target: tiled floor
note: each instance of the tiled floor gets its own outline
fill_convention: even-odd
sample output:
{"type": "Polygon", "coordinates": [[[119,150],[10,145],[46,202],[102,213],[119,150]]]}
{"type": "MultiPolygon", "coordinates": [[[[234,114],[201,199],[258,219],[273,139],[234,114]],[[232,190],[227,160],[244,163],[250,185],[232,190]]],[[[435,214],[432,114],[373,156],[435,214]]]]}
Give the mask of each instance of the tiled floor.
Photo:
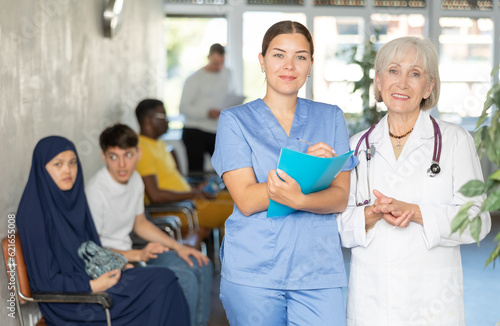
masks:
{"type": "Polygon", "coordinates": [[[485,269],[485,263],[491,253],[496,245],[494,238],[500,230],[500,213],[497,213],[492,216],[492,229],[490,233],[481,243],[479,247],[475,244],[461,246],[463,271],[464,273],[464,286],[466,325],[475,326],[493,326],[500,321],[500,261],[496,260],[496,265],[490,264],[485,269]]]}
{"type": "MultiPolygon", "coordinates": [[[[498,260],[495,268],[492,264],[485,268],[485,262],[496,245],[494,238],[500,230],[500,213],[492,215],[492,230],[479,247],[475,244],[461,246],[464,281],[466,324],[468,326],[493,326],[500,321],[500,263],[498,260]]],[[[220,276],[216,276],[213,283],[212,292],[211,315],[208,326],[229,326],[222,305],[218,297],[219,292],[220,276]]],[[[344,259],[347,267],[349,266],[350,254],[348,250],[344,250],[344,259]]]]}
{"type": "Polygon", "coordinates": [[[207,326],[229,326],[222,304],[219,298],[219,296],[220,274],[214,277],[212,288],[211,307],[211,312],[209,321],[207,326]]]}

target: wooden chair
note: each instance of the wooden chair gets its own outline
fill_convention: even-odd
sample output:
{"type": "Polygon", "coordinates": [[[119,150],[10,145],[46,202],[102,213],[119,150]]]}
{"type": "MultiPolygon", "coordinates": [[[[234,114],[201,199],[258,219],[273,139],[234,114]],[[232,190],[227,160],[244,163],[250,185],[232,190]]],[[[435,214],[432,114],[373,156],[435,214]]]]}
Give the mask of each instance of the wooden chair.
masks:
{"type": "MultiPolygon", "coordinates": [[[[96,303],[101,305],[105,309],[107,320],[107,325],[111,325],[111,319],[109,309],[114,305],[109,294],[105,292],[93,293],[73,293],[51,292],[32,292],[29,285],[28,275],[24,259],[20,238],[18,232],[15,232],[2,239],[2,245],[3,253],[8,279],[10,284],[15,283],[13,287],[9,285],[9,289],[14,297],[18,315],[19,325],[24,326],[22,311],[22,305],[28,302],[76,303],[96,303]]],[[[39,322],[37,325],[44,325],[39,322]]]]}

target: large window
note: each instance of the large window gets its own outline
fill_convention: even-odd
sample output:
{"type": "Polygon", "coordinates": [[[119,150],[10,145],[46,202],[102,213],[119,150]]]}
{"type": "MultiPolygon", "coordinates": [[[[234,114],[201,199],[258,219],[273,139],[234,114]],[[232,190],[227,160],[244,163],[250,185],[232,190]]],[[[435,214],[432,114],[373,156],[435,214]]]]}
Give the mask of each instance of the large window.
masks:
{"type": "Polygon", "coordinates": [[[379,13],[371,14],[371,24],[374,30],[378,31],[379,35],[379,47],[391,40],[403,36],[415,36],[422,37],[424,36],[425,18],[422,14],[401,14],[379,13]]]}
{"type": "Polygon", "coordinates": [[[461,123],[464,116],[474,117],[478,116],[481,112],[486,93],[490,86],[491,81],[490,72],[492,68],[493,44],[493,23],[491,19],[483,18],[479,19],[444,17],[439,20],[441,28],[441,33],[439,37],[440,51],[440,74],[442,82],[441,95],[439,105],[439,110],[444,117],[449,116],[455,123],[461,123]]]}
{"type": "Polygon", "coordinates": [[[365,24],[363,18],[355,17],[316,16],[314,20],[314,36],[316,48],[315,54],[314,73],[313,98],[318,101],[339,105],[346,113],[361,113],[363,106],[360,90],[353,93],[354,82],[361,78],[362,71],[360,67],[352,62],[352,54],[355,48],[356,53],[355,60],[361,60],[366,42],[370,41],[375,43],[375,47],[379,48],[390,40],[404,35],[423,36],[424,32],[425,20],[424,16],[420,14],[383,14],[377,13],[371,15],[371,34],[364,34],[365,24]]]}
{"type": "Polygon", "coordinates": [[[314,18],[314,36],[315,46],[313,84],[314,100],[337,105],[342,108],[345,112],[358,113],[362,111],[362,103],[359,92],[352,93],[353,87],[353,83],[361,78],[361,69],[356,65],[350,62],[351,55],[355,49],[361,54],[364,39],[363,34],[364,20],[359,17],[337,17],[319,16],[314,18]]]}
{"type": "MultiPolygon", "coordinates": [[[[349,51],[354,47],[357,51],[356,59],[361,59],[367,40],[374,41],[376,50],[394,38],[409,35],[429,38],[438,46],[440,71],[442,80],[441,95],[438,109],[440,118],[465,125],[469,129],[473,129],[473,121],[481,112],[486,92],[491,86],[490,70],[500,63],[500,31],[494,22],[500,22],[500,5],[496,5],[498,1],[447,0],[431,1],[326,0],[245,0],[233,1],[215,0],[193,1],[188,6],[189,0],[167,0],[165,7],[168,14],[167,21],[167,41],[168,65],[166,99],[170,114],[177,114],[183,83],[186,77],[204,64],[208,45],[214,42],[226,43],[231,52],[226,60],[248,101],[265,96],[265,76],[261,73],[257,57],[265,31],[275,22],[286,19],[302,22],[312,31],[315,43],[315,50],[313,74],[299,95],[319,101],[337,104],[347,113],[359,114],[362,110],[362,101],[359,92],[353,94],[353,85],[361,76],[361,69],[350,61],[349,51]],[[217,16],[221,18],[197,18],[192,16],[217,16]],[[177,34],[171,39],[173,30],[177,34]]],[[[498,82],[499,74],[493,77],[498,82]]]]}
{"type": "Polygon", "coordinates": [[[185,79],[197,70],[203,67],[207,62],[208,50],[213,43],[221,43],[224,47],[227,43],[227,21],[225,18],[199,17],[174,17],[168,16],[165,20],[167,64],[167,76],[164,94],[165,94],[164,102],[167,108],[167,112],[169,116],[177,116],[179,113],[179,106],[185,79]]]}

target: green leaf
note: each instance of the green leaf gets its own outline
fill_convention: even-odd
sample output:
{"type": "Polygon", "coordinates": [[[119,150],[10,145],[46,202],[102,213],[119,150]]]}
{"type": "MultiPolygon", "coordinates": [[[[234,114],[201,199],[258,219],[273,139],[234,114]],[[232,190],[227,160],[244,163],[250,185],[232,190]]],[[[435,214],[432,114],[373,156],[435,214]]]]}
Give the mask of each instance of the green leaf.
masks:
{"type": "Polygon", "coordinates": [[[451,225],[451,233],[455,233],[458,229],[459,230],[462,225],[469,222],[469,218],[468,209],[475,203],[471,201],[466,203],[460,208],[460,209],[457,214],[453,219],[451,225]]]}
{"type": "Polygon", "coordinates": [[[465,230],[469,225],[471,221],[468,217],[467,215],[467,218],[460,227],[459,230],[459,234],[462,235],[465,230]]]}
{"type": "Polygon", "coordinates": [[[500,181],[494,180],[489,178],[486,182],[485,193],[488,194],[491,192],[500,185],[500,181]]]}
{"type": "Polygon", "coordinates": [[[494,97],[499,94],[500,90],[500,83],[497,83],[492,86],[487,93],[487,97],[494,97]]]}
{"type": "Polygon", "coordinates": [[[500,161],[498,156],[496,147],[494,139],[491,139],[489,135],[485,135],[487,136],[484,139],[484,146],[486,153],[486,154],[489,159],[489,160],[498,165],[500,164],[500,161]]]}
{"type": "MultiPolygon", "coordinates": [[[[493,140],[494,147],[495,147],[498,160],[493,162],[498,166],[500,166],[500,142],[498,141],[500,138],[500,128],[497,128],[495,131],[494,135],[489,137],[493,140]]],[[[498,111],[495,115],[494,119],[496,121],[500,120],[500,111],[498,111]]]]}
{"type": "Polygon", "coordinates": [[[474,136],[474,140],[475,146],[477,149],[479,155],[482,156],[482,151],[480,150],[484,147],[483,140],[487,130],[485,126],[483,126],[477,130],[474,136]]]}
{"type": "Polygon", "coordinates": [[[493,99],[491,98],[487,98],[484,104],[484,107],[481,115],[478,119],[476,126],[476,128],[480,127],[488,117],[489,113],[488,115],[487,111],[489,108],[493,103],[493,99]]]}
{"type": "Polygon", "coordinates": [[[498,170],[491,175],[490,175],[489,179],[494,180],[499,180],[500,182],[500,169],[498,169],[498,170]]]}
{"type": "Polygon", "coordinates": [[[464,215],[462,214],[460,215],[456,214],[458,215],[454,217],[451,224],[451,232],[452,234],[458,231],[461,225],[468,219],[468,215],[464,215]]]}
{"type": "Polygon", "coordinates": [[[493,101],[496,107],[499,108],[500,108],[500,92],[499,92],[493,96],[493,101]]]}
{"type": "MultiPolygon", "coordinates": [[[[490,263],[495,261],[500,255],[500,242],[498,242],[495,248],[490,255],[485,264],[485,267],[489,265],[490,263]]],[[[500,234],[500,232],[496,235],[498,236],[495,238],[496,241],[500,241],[496,238],[499,238],[500,234]]]]}
{"type": "Polygon", "coordinates": [[[499,65],[495,67],[491,72],[490,76],[493,77],[495,74],[496,73],[500,70],[500,65],[499,65]]]}
{"type": "Polygon", "coordinates": [[[484,211],[494,211],[500,209],[500,190],[498,190],[494,192],[488,195],[488,196],[484,203],[483,208],[484,206],[484,211]]]}
{"type": "Polygon", "coordinates": [[[479,180],[471,180],[461,187],[459,191],[461,193],[465,196],[470,197],[474,197],[483,194],[485,190],[485,183],[479,180]]]}
{"type": "Polygon", "coordinates": [[[498,110],[492,117],[491,123],[489,128],[488,132],[490,136],[490,138],[495,139],[495,136],[497,129],[499,121],[498,120],[498,110]]]}
{"type": "Polygon", "coordinates": [[[494,101],[493,96],[492,98],[492,93],[491,88],[487,93],[485,101],[483,105],[483,108],[482,115],[487,115],[487,110],[493,105],[494,101]]]}
{"type": "Polygon", "coordinates": [[[478,216],[476,216],[470,223],[470,230],[471,236],[475,239],[479,246],[479,237],[481,229],[482,221],[480,217],[478,216]]]}
{"type": "MultiPolygon", "coordinates": [[[[500,84],[496,84],[487,92],[489,93],[485,95],[492,100],[498,110],[499,106],[500,108],[500,84]]],[[[493,106],[490,107],[494,110],[495,110],[495,107],[493,106]]],[[[483,105],[483,109],[484,111],[484,107],[483,105]]]]}

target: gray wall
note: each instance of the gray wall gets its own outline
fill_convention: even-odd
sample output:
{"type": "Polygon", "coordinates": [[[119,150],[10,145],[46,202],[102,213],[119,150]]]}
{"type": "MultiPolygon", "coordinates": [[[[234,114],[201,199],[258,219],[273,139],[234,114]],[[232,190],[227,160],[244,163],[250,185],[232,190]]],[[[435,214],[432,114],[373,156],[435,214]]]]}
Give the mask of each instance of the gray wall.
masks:
{"type": "MultiPolygon", "coordinates": [[[[0,238],[7,234],[8,214],[15,213],[28,176],[33,148],[38,140],[46,136],[55,134],[64,136],[72,140],[76,145],[83,163],[85,180],[89,179],[101,165],[97,138],[104,126],[120,121],[130,125],[137,130],[133,109],[138,101],[147,96],[161,96],[165,59],[163,35],[163,9],[161,0],[125,0],[123,23],[118,35],[113,40],[103,36],[102,16],[105,0],[0,0],[0,215],[0,238]]],[[[17,321],[7,317],[7,291],[5,287],[7,280],[3,263],[0,268],[0,319],[3,325],[16,325],[17,321]]]]}

